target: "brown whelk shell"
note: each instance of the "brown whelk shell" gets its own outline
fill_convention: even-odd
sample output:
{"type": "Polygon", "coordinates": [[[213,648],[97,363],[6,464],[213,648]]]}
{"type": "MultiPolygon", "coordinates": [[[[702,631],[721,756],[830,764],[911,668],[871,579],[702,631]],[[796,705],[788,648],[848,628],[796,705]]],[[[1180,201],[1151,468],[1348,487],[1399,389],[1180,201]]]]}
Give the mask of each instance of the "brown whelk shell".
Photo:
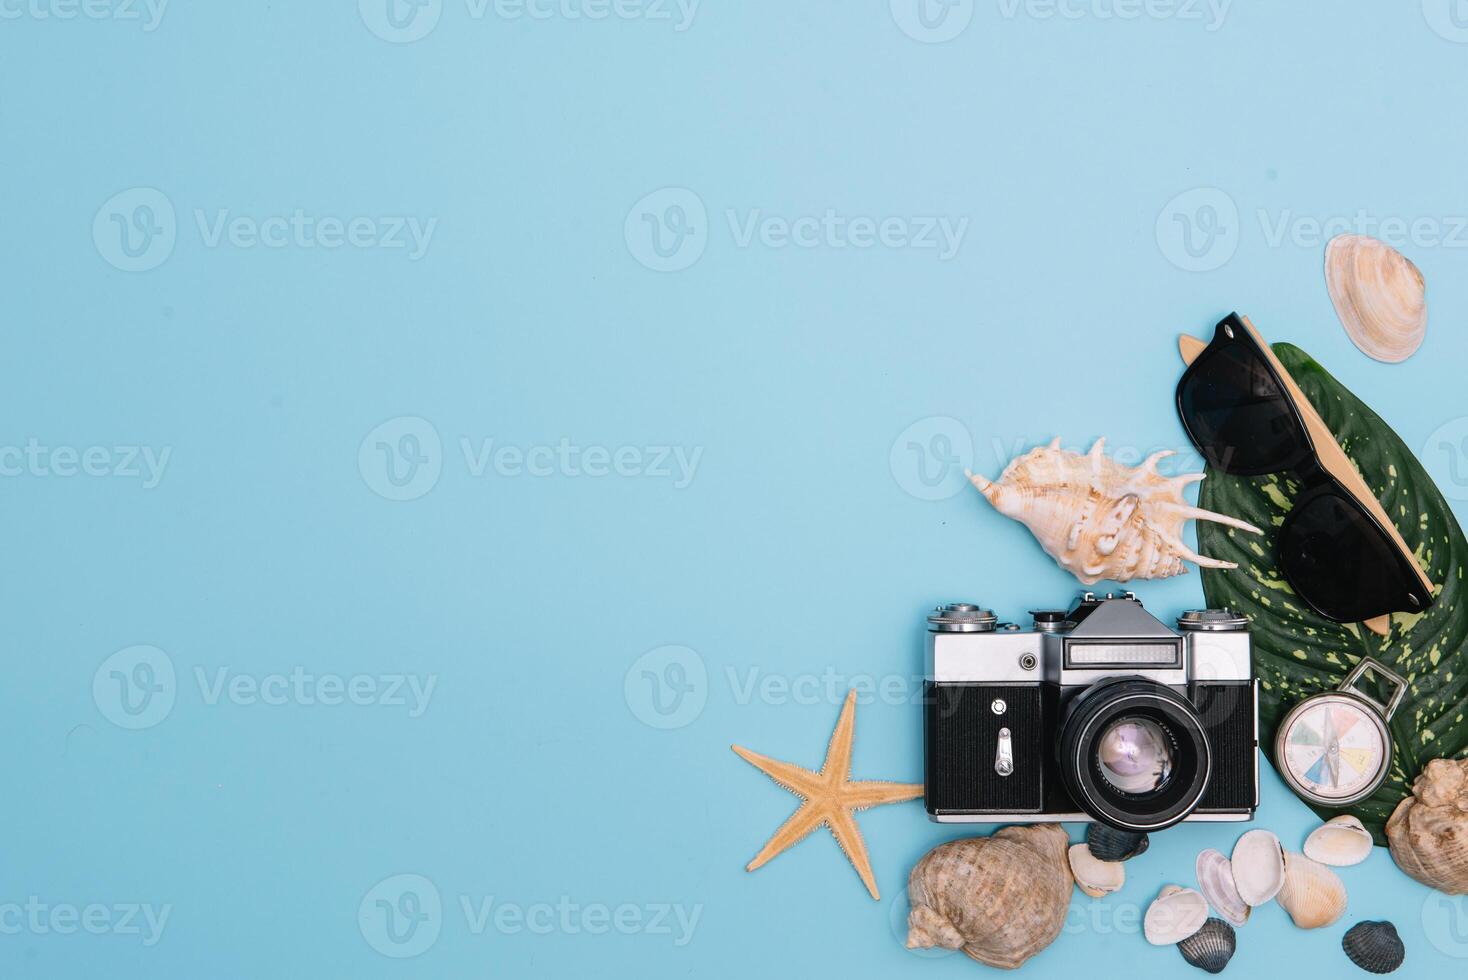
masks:
{"type": "Polygon", "coordinates": [[[1414,782],[1411,795],[1398,804],[1388,821],[1385,830],[1394,860],[1405,873],[1422,883],[1450,895],[1468,894],[1468,760],[1431,760],[1414,782]]]}
{"type": "Polygon", "coordinates": [[[991,836],[956,840],[932,848],[914,867],[909,880],[909,948],[940,947],[959,950],[987,966],[1014,969],[1051,944],[1063,929],[1071,895],[1072,877],[1067,864],[1068,835],[1058,823],[1005,827],[991,836]]]}

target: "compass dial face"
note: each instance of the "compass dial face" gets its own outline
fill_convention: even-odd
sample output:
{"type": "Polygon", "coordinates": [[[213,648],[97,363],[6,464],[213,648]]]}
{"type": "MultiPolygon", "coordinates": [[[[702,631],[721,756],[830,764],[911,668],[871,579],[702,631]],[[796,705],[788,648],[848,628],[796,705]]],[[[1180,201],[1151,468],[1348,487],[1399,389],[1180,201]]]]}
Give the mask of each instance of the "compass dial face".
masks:
{"type": "Polygon", "coordinates": [[[1294,779],[1306,793],[1324,802],[1346,800],[1369,794],[1379,782],[1389,758],[1389,749],[1381,727],[1367,708],[1348,698],[1327,696],[1314,699],[1290,718],[1282,738],[1284,762],[1294,779]]]}

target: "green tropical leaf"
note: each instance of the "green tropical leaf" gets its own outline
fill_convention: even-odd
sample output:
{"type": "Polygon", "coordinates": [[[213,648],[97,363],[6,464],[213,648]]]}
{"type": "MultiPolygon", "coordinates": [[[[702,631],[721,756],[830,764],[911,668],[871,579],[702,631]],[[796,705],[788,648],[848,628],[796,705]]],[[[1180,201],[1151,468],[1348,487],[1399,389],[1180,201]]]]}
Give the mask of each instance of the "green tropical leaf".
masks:
{"type": "Polygon", "coordinates": [[[1266,532],[1258,536],[1212,524],[1198,523],[1200,552],[1239,563],[1235,570],[1203,570],[1204,592],[1210,607],[1228,606],[1247,614],[1252,622],[1256,674],[1261,681],[1261,746],[1274,766],[1274,736],[1282,716],[1304,697],[1336,688],[1362,656],[1371,656],[1409,679],[1409,690],[1390,722],[1395,753],[1388,779],[1373,796],[1342,811],[1314,807],[1324,817],[1351,812],[1384,844],[1383,824],[1430,759],[1468,756],[1468,618],[1458,612],[1468,545],[1447,502],[1404,442],[1374,413],[1305,352],[1287,343],[1272,346],[1394,521],[1438,590],[1438,601],[1424,614],[1393,614],[1388,636],[1380,637],[1358,624],[1342,625],[1320,617],[1299,600],[1278,570],[1275,535],[1300,488],[1286,475],[1239,477],[1211,470],[1200,491],[1200,506],[1249,521],[1266,532]]]}

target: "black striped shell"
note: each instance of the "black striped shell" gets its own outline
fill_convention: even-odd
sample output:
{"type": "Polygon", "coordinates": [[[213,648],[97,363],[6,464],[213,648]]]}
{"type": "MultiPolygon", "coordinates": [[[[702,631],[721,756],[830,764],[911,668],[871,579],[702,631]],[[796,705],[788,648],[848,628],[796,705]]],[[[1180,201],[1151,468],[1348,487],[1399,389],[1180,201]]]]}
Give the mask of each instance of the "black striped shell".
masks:
{"type": "Polygon", "coordinates": [[[1146,851],[1149,845],[1148,834],[1121,830],[1103,824],[1092,823],[1087,832],[1087,846],[1093,856],[1102,861],[1115,862],[1122,862],[1139,855],[1146,851]]]}
{"type": "Polygon", "coordinates": [[[1401,966],[1405,957],[1405,947],[1392,922],[1367,920],[1359,923],[1347,931],[1342,941],[1343,949],[1352,962],[1365,971],[1376,974],[1391,973],[1401,966]]]}
{"type": "Polygon", "coordinates": [[[1212,974],[1217,974],[1227,966],[1236,949],[1236,935],[1232,926],[1220,918],[1209,918],[1197,932],[1177,944],[1180,953],[1189,964],[1212,974]]]}

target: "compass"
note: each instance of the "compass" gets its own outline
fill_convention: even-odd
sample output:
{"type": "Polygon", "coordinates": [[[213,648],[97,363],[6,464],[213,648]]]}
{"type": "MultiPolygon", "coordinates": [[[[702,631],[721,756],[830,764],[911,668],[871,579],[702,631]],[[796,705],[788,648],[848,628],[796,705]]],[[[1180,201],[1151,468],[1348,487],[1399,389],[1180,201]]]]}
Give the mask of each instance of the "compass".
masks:
{"type": "Polygon", "coordinates": [[[1372,658],[1363,658],[1337,690],[1308,697],[1294,707],[1284,718],[1278,730],[1275,753],[1281,775],[1294,792],[1310,803],[1332,808],[1341,808],[1370,796],[1384,781],[1392,760],[1392,739],[1387,723],[1406,693],[1407,681],[1372,658]],[[1387,706],[1361,692],[1355,685],[1367,671],[1396,688],[1387,706]]]}

